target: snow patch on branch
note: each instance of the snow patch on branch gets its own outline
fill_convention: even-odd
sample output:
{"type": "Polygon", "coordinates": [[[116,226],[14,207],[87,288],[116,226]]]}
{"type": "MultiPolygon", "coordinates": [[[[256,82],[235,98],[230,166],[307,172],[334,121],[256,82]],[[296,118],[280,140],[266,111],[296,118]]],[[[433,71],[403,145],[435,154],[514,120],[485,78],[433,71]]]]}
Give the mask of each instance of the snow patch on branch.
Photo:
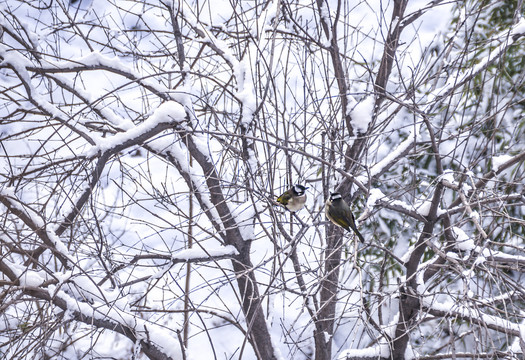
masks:
{"type": "Polygon", "coordinates": [[[74,62],[87,66],[96,66],[101,65],[116,69],[126,73],[130,72],[129,66],[127,66],[116,56],[109,57],[100,53],[100,52],[96,50],[86,55],[75,59],[74,58],[74,62]]]}
{"type": "Polygon", "coordinates": [[[447,170],[444,170],[442,175],[440,177],[442,181],[446,181],[450,183],[450,184],[457,185],[454,178],[454,171],[450,169],[445,169],[447,170]]]}
{"type": "Polygon", "coordinates": [[[351,119],[351,124],[356,131],[357,134],[363,134],[367,132],[369,124],[372,120],[374,113],[375,104],[375,100],[373,96],[369,96],[359,102],[350,113],[351,119]]]}
{"type": "Polygon", "coordinates": [[[458,249],[464,251],[468,254],[475,248],[475,243],[461,228],[453,226],[452,229],[456,237],[456,245],[458,249]]]}
{"type": "Polygon", "coordinates": [[[331,22],[330,13],[328,8],[327,1],[323,1],[320,7],[320,16],[324,23],[328,26],[328,30],[329,34],[325,34],[327,35],[327,43],[323,45],[327,47],[329,47],[332,40],[333,35],[331,31],[331,22]]]}
{"type": "Polygon", "coordinates": [[[14,188],[4,188],[0,190],[0,194],[11,199],[10,204],[11,206],[27,216],[36,227],[46,233],[46,235],[53,245],[56,251],[62,255],[66,258],[72,263],[74,263],[74,261],[71,257],[67,248],[54,231],[50,230],[49,229],[41,215],[34,210],[27,206],[22,206],[22,202],[16,197],[15,193],[14,188]]]}
{"type": "Polygon", "coordinates": [[[72,315],[76,313],[89,317],[102,322],[109,322],[114,324],[115,328],[122,326],[130,328],[138,340],[142,340],[157,347],[165,354],[173,359],[181,358],[181,354],[177,346],[173,345],[178,343],[176,338],[168,334],[166,329],[162,328],[155,324],[128,313],[124,311],[116,306],[109,306],[105,304],[97,303],[91,304],[79,301],[54,285],[50,285],[47,290],[52,298],[58,298],[64,301],[67,305],[67,309],[72,315]]]}
{"type": "Polygon", "coordinates": [[[376,206],[377,202],[387,197],[382,192],[382,191],[376,188],[369,190],[369,195],[366,204],[366,208],[370,210],[371,210],[376,206]]]}
{"type": "Polygon", "coordinates": [[[468,307],[464,305],[461,305],[454,301],[438,302],[433,295],[428,297],[423,297],[422,301],[422,305],[427,308],[453,315],[456,314],[465,319],[471,319],[486,326],[502,330],[507,329],[517,333],[523,333],[524,329],[524,326],[496,316],[483,313],[472,307],[468,307]]]}
{"type": "Polygon", "coordinates": [[[99,138],[96,145],[87,151],[86,156],[91,157],[95,156],[100,151],[104,153],[135,139],[143,135],[152,130],[157,126],[163,124],[174,124],[177,122],[182,122],[184,119],[186,114],[183,106],[175,101],[167,101],[160,105],[149,118],[135,127],[130,129],[126,132],[118,133],[109,138],[99,138]]]}
{"type": "Polygon", "coordinates": [[[255,219],[257,211],[261,211],[263,209],[256,209],[256,205],[251,202],[247,202],[238,206],[232,210],[232,216],[234,219],[244,240],[253,240],[255,236],[254,227],[255,223],[255,219]]]}
{"type": "Polygon", "coordinates": [[[13,263],[6,258],[3,258],[2,261],[17,277],[21,287],[39,287],[50,278],[45,271],[37,271],[31,270],[21,264],[13,263]]]}
{"type": "Polygon", "coordinates": [[[271,26],[271,22],[278,16],[279,12],[280,1],[278,0],[274,0],[271,5],[267,7],[267,8],[264,25],[265,30],[272,30],[271,26]]]}
{"type": "Polygon", "coordinates": [[[247,66],[246,61],[236,62],[233,69],[235,76],[237,80],[237,91],[236,96],[242,104],[242,122],[245,126],[249,126],[252,120],[253,115],[256,109],[256,98],[253,83],[250,74],[248,70],[250,66],[247,66]]]}
{"type": "Polygon", "coordinates": [[[232,245],[228,245],[223,247],[212,249],[205,249],[195,248],[182,250],[172,255],[172,259],[176,260],[180,260],[189,261],[194,259],[207,258],[219,257],[224,256],[234,256],[239,254],[236,248],[232,245]]]}
{"type": "Polygon", "coordinates": [[[389,348],[387,343],[378,346],[370,347],[362,349],[347,349],[343,351],[338,355],[337,360],[344,360],[350,358],[368,358],[372,359],[383,358],[388,358],[389,352],[389,348]]]}
{"type": "MultiPolygon", "coordinates": [[[[344,350],[338,355],[337,360],[344,360],[350,358],[367,358],[371,359],[384,358],[389,358],[391,354],[391,344],[388,340],[383,337],[378,339],[377,345],[361,349],[348,349],[344,350]]],[[[395,338],[395,332],[397,325],[399,321],[399,313],[397,313],[390,322],[386,325],[382,326],[385,334],[391,338],[395,338]]]]}
{"type": "Polygon", "coordinates": [[[507,155],[506,154],[504,155],[496,156],[492,157],[493,169],[496,173],[499,171],[500,167],[513,158],[513,156],[507,155]]]}
{"type": "Polygon", "coordinates": [[[525,18],[521,18],[519,22],[515,24],[511,30],[510,34],[511,36],[520,35],[524,35],[525,33],[525,18]]]}
{"type": "Polygon", "coordinates": [[[6,46],[0,44],[0,56],[4,60],[0,62],[0,66],[9,66],[13,68],[22,79],[25,83],[30,84],[31,80],[26,68],[32,66],[33,66],[32,62],[24,56],[18,52],[14,51],[10,51],[6,46]]]}
{"type": "Polygon", "coordinates": [[[419,214],[423,216],[427,216],[429,215],[432,204],[433,203],[429,200],[425,200],[427,199],[423,200],[420,200],[415,202],[413,206],[415,211],[419,214]]]}

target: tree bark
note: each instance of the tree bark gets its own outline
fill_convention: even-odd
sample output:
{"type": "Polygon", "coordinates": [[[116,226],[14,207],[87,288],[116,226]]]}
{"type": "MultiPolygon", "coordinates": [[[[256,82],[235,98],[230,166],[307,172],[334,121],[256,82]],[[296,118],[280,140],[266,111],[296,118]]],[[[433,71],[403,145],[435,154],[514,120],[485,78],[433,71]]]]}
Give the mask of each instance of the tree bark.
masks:
{"type": "Polygon", "coordinates": [[[342,230],[331,225],[327,233],[331,234],[327,238],[327,245],[324,252],[325,256],[324,273],[320,283],[320,307],[315,325],[314,337],[316,350],[315,355],[315,360],[332,360],[332,340],[336,315],[337,298],[339,287],[339,277],[343,239],[344,239],[342,230]]]}

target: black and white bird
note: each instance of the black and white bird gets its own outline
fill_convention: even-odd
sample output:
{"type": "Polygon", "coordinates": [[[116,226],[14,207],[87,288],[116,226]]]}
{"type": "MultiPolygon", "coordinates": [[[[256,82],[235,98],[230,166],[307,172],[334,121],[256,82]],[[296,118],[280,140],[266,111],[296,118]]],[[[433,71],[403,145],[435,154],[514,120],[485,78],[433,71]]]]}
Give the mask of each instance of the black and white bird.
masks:
{"type": "Polygon", "coordinates": [[[325,212],[326,216],[330,221],[336,225],[341,227],[350,232],[350,229],[356,234],[360,241],[364,243],[365,239],[356,227],[354,217],[348,204],[345,202],[340,193],[335,192],[331,193],[325,204],[325,212]]]}
{"type": "Polygon", "coordinates": [[[293,212],[300,211],[304,206],[306,201],[306,197],[305,190],[308,188],[302,185],[296,184],[287,190],[277,198],[277,202],[284,206],[284,207],[293,212]]]}

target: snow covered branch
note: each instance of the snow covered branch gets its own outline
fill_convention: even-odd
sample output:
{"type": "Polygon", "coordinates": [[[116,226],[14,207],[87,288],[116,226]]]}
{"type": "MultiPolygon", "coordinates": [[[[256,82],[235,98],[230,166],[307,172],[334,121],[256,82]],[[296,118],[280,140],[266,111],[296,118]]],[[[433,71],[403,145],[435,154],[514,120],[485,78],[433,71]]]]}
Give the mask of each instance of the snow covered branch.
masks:
{"type": "MultiPolygon", "coordinates": [[[[522,2],[372,1],[341,0],[241,2],[198,0],[126,1],[122,2],[10,0],[0,6],[0,354],[12,359],[104,357],[165,359],[169,358],[316,359],[363,359],[522,358],[525,269],[525,169],[524,48],[520,46],[525,30],[522,2]],[[326,200],[333,191],[341,192],[366,243],[354,242],[355,235],[325,219],[326,200]],[[306,187],[304,207],[292,213],[280,203],[295,183],[306,187]]],[[[345,207],[339,222],[352,218],[345,207]]]]}
{"type": "Polygon", "coordinates": [[[0,189],[0,202],[13,214],[17,217],[42,240],[46,247],[50,249],[58,258],[64,267],[69,268],[71,265],[67,248],[55,233],[49,229],[44,219],[34,210],[25,204],[21,203],[15,196],[13,190],[4,188],[5,189],[0,189]]]}
{"type": "Polygon", "coordinates": [[[51,303],[65,312],[64,316],[70,320],[74,320],[82,322],[87,325],[116,332],[125,336],[133,343],[138,343],[141,349],[150,359],[159,360],[171,359],[174,360],[180,358],[181,353],[174,344],[178,343],[177,339],[166,334],[165,330],[160,328],[156,325],[137,318],[137,317],[123,312],[115,307],[109,308],[104,305],[82,303],[77,300],[72,298],[62,291],[55,291],[54,286],[50,286],[47,290],[28,286],[30,287],[24,287],[24,293],[31,296],[51,303]]]}

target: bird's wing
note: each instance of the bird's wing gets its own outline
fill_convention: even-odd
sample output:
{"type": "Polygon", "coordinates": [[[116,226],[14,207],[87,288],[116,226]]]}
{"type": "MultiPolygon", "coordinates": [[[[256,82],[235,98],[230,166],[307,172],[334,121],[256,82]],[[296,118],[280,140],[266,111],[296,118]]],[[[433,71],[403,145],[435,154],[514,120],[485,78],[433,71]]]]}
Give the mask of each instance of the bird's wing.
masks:
{"type": "Polygon", "coordinates": [[[351,221],[349,224],[350,227],[357,236],[361,242],[365,243],[365,239],[364,238],[357,228],[356,224],[355,223],[355,219],[352,212],[350,211],[345,211],[345,215],[348,217],[349,216],[351,221]]]}
{"type": "Polygon", "coordinates": [[[292,197],[292,194],[288,191],[285,192],[277,198],[277,202],[278,202],[284,205],[287,205],[289,201],[292,197]]]}
{"type": "Polygon", "coordinates": [[[344,218],[348,223],[350,227],[353,223],[355,227],[355,220],[353,214],[350,209],[345,209],[344,214],[344,218]]]}
{"type": "Polygon", "coordinates": [[[328,213],[330,216],[333,222],[334,222],[338,225],[346,229],[350,228],[349,227],[349,222],[345,214],[339,213],[332,208],[330,206],[328,209],[328,213]]]}

